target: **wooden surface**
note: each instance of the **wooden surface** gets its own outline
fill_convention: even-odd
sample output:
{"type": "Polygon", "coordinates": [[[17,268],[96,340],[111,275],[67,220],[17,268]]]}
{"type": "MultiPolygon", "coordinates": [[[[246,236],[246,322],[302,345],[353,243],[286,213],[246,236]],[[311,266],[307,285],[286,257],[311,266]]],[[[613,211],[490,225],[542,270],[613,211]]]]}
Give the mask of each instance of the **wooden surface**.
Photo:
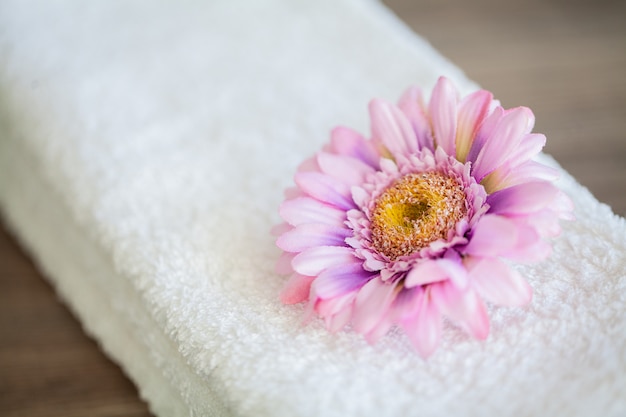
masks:
{"type": "MultiPolygon", "coordinates": [[[[387,4],[445,55],[467,72],[468,76],[494,92],[507,108],[525,104],[533,109],[537,118],[536,130],[548,136],[547,151],[601,200],[611,205],[616,213],[626,216],[626,1],[605,1],[529,0],[506,5],[499,1],[429,0],[387,0],[387,4]]],[[[84,335],[79,324],[58,300],[54,292],[6,232],[0,230],[0,416],[148,416],[147,408],[138,398],[136,390],[117,367],[102,354],[95,343],[84,335]]]]}

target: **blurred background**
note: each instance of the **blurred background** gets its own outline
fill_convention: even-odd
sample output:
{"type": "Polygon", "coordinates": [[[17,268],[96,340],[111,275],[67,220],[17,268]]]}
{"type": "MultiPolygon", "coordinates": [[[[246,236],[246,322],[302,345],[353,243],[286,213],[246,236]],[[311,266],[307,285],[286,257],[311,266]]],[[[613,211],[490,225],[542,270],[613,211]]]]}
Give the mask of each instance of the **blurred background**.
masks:
{"type": "Polygon", "coordinates": [[[626,2],[606,0],[591,1],[581,0],[470,1],[454,0],[384,0],[385,4],[444,55],[465,71],[468,77],[493,93],[505,107],[528,106],[536,115],[535,131],[546,134],[548,139],[545,151],[555,157],[560,164],[601,201],[610,205],[616,214],[626,216],[626,2]]]}
{"type": "MultiPolygon", "coordinates": [[[[385,4],[444,55],[464,70],[469,77],[493,92],[505,107],[527,106],[533,109],[537,119],[535,131],[547,134],[548,144],[545,150],[600,200],[610,205],[617,214],[626,215],[626,1],[529,0],[513,2],[489,0],[384,0],[385,4]]],[[[81,328],[9,235],[0,227],[0,416],[146,416],[150,414],[133,386],[116,366],[101,353],[97,345],[82,332],[81,328]]]]}

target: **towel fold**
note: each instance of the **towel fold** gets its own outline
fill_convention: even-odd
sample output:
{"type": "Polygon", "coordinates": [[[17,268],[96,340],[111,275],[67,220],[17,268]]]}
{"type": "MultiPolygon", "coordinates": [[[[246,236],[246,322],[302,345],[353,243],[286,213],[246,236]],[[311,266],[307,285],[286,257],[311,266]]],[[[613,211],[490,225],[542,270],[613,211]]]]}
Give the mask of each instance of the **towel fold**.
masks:
{"type": "Polygon", "coordinates": [[[428,361],[422,360],[402,333],[393,331],[372,347],[350,330],[329,334],[318,319],[301,327],[302,306],[282,306],[277,297],[284,280],[272,269],[279,254],[269,230],[278,221],[277,208],[298,164],[326,143],[330,128],[340,124],[368,132],[366,104],[373,96],[395,100],[406,85],[417,84],[428,90],[442,74],[467,93],[478,86],[375,2],[360,0],[233,2],[86,2],[75,0],[62,3],[5,1],[0,5],[0,207],[4,218],[84,326],[110,357],[122,366],[156,415],[239,416],[451,416],[517,415],[618,416],[626,413],[626,223],[563,171],[559,186],[575,201],[577,217],[554,242],[554,256],[541,264],[519,267],[535,290],[534,301],[525,308],[490,308],[491,334],[485,342],[474,341],[452,325],[445,325],[442,346],[428,361]]]}

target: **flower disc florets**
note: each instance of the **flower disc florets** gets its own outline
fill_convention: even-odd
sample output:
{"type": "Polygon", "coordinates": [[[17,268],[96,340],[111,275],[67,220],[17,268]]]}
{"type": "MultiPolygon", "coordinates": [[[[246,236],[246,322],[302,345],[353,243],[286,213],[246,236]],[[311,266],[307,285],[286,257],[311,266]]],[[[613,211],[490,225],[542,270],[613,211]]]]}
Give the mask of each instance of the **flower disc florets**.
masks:
{"type": "Polygon", "coordinates": [[[450,82],[442,77],[434,88],[430,102],[426,106],[418,88],[408,89],[397,106],[378,100],[371,102],[372,137],[369,141],[347,127],[333,130],[330,146],[302,165],[295,178],[297,186],[281,206],[281,215],[286,223],[277,229],[277,244],[284,252],[277,264],[278,272],[292,275],[281,297],[286,304],[308,300],[311,309],[324,318],[329,329],[336,331],[348,324],[374,342],[394,324],[402,327],[423,357],[431,354],[437,346],[441,330],[441,315],[447,316],[476,338],[483,339],[488,335],[489,323],[483,298],[496,304],[515,306],[527,303],[533,294],[525,280],[503,260],[528,262],[541,260],[549,255],[550,245],[543,239],[559,233],[559,218],[571,219],[571,203],[565,195],[549,182],[556,177],[556,171],[533,160],[545,144],[545,136],[530,133],[534,122],[532,111],[522,107],[504,111],[487,91],[478,91],[460,100],[450,82]]]}
{"type": "Polygon", "coordinates": [[[362,186],[353,186],[352,193],[357,208],[347,212],[347,226],[354,231],[354,236],[346,239],[346,243],[355,248],[355,256],[364,259],[363,267],[370,271],[380,271],[384,280],[410,270],[419,260],[439,257],[449,248],[467,243],[466,233],[468,229],[486,209],[486,191],[471,177],[469,164],[462,164],[439,150],[434,153],[427,148],[407,158],[400,156],[396,162],[390,159],[381,161],[380,170],[366,178],[362,186]]]}
{"type": "Polygon", "coordinates": [[[445,176],[437,172],[410,173],[398,179],[375,200],[370,222],[372,247],[382,255],[391,260],[408,257],[438,239],[445,239],[458,221],[465,217],[466,211],[465,197],[462,186],[456,179],[445,176]]]}

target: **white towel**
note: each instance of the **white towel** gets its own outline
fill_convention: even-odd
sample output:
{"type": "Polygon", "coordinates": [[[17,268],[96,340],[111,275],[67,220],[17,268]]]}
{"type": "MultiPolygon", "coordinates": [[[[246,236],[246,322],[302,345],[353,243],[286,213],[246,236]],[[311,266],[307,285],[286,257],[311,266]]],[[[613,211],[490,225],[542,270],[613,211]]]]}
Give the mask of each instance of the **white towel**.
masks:
{"type": "Polygon", "coordinates": [[[559,185],[575,201],[577,221],[565,224],[550,261],[520,268],[536,291],[533,302],[526,308],[491,308],[492,330],[486,342],[475,341],[450,324],[445,327],[441,348],[424,362],[401,332],[391,332],[373,347],[348,329],[332,336],[317,319],[301,327],[302,306],[282,306],[277,297],[284,280],[272,270],[278,254],[269,231],[278,221],[277,208],[299,162],[326,144],[330,128],[340,124],[368,132],[366,104],[373,96],[395,100],[407,85],[418,84],[428,90],[439,75],[448,76],[464,93],[476,88],[462,73],[375,2],[361,0],[201,2],[78,1],[54,2],[3,1],[0,5],[0,201],[3,216],[88,331],[125,370],[157,416],[500,416],[504,415],[623,416],[626,412],[626,224],[565,172],[559,185]]]}

